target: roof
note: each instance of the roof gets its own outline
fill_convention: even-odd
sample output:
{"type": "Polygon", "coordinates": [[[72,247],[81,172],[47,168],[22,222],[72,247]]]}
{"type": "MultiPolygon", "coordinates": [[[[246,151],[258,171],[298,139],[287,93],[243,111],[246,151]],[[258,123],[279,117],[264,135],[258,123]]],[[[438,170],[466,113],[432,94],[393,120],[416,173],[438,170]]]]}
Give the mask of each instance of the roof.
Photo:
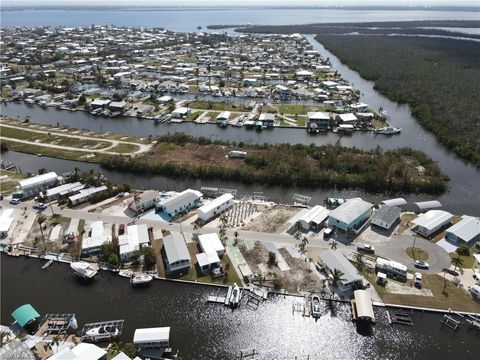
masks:
{"type": "Polygon", "coordinates": [[[224,111],[220,112],[216,118],[217,119],[228,119],[230,117],[231,113],[230,111],[224,111]]]}
{"type": "Polygon", "coordinates": [[[158,203],[158,206],[165,207],[163,208],[177,209],[189,203],[196,201],[202,197],[202,193],[198,191],[190,189],[187,189],[177,194],[163,200],[158,203]]]}
{"type": "Polygon", "coordinates": [[[335,269],[340,270],[344,274],[343,278],[346,280],[342,282],[348,283],[360,280],[364,279],[363,278],[356,268],[349,262],[345,256],[340,253],[342,252],[332,250],[328,250],[324,251],[319,254],[319,260],[326,265],[329,269],[333,271],[335,269]]]}
{"type": "Polygon", "coordinates": [[[73,183],[69,183],[58,186],[47,190],[46,192],[46,196],[49,197],[59,194],[73,192],[84,188],[84,185],[79,182],[75,182],[73,183]]]}
{"type": "Polygon", "coordinates": [[[275,119],[275,114],[273,113],[261,113],[259,117],[259,120],[262,121],[267,121],[265,120],[274,121],[275,119]]]}
{"type": "Polygon", "coordinates": [[[131,358],[124,353],[122,352],[120,352],[110,360],[131,360],[131,358]]]}
{"type": "Polygon", "coordinates": [[[401,210],[399,207],[386,206],[382,206],[372,217],[372,222],[375,220],[379,220],[383,221],[387,223],[390,223],[396,220],[400,216],[401,210]]]}
{"type": "Polygon", "coordinates": [[[174,113],[180,114],[184,114],[188,113],[191,109],[187,107],[178,107],[180,108],[176,108],[173,112],[174,113]]]}
{"type": "Polygon", "coordinates": [[[149,191],[145,191],[140,194],[139,203],[143,203],[148,202],[155,199],[159,198],[159,191],[155,190],[147,190],[149,191]]]}
{"type": "Polygon", "coordinates": [[[211,252],[207,253],[203,252],[203,253],[196,254],[197,261],[199,266],[202,267],[208,265],[215,264],[220,262],[220,258],[219,258],[217,253],[215,252],[211,252]]]}
{"type": "Polygon", "coordinates": [[[343,122],[347,122],[356,121],[358,120],[356,116],[352,113],[348,113],[344,114],[339,114],[338,116],[341,120],[343,122]]]}
{"type": "Polygon", "coordinates": [[[358,318],[367,318],[373,321],[375,320],[371,298],[369,294],[366,290],[355,290],[354,293],[355,302],[357,315],[358,318]]]}
{"type": "Polygon", "coordinates": [[[318,120],[316,119],[323,120],[330,120],[330,116],[328,113],[324,112],[308,112],[307,114],[307,118],[310,120],[318,120]]]}
{"type": "Polygon", "coordinates": [[[70,196],[69,199],[71,202],[75,202],[77,200],[86,198],[98,192],[106,190],[108,188],[104,185],[101,185],[103,186],[89,188],[80,190],[81,191],[77,194],[70,196]]]}
{"type": "Polygon", "coordinates": [[[391,199],[385,200],[381,202],[383,205],[390,206],[402,206],[407,204],[407,201],[403,198],[393,198],[395,199],[391,199]]]}
{"type": "Polygon", "coordinates": [[[306,216],[309,211],[309,209],[304,208],[302,209],[291,217],[287,222],[293,225],[298,221],[306,216]]]}
{"type": "Polygon", "coordinates": [[[21,188],[25,188],[39,184],[52,181],[58,179],[58,175],[54,172],[49,172],[47,173],[35,176],[25,179],[19,180],[18,183],[21,188]]]}
{"type": "Polygon", "coordinates": [[[200,207],[198,211],[200,212],[207,213],[213,210],[217,207],[226,202],[233,199],[234,197],[231,193],[226,193],[214,199],[208,203],[200,207]]]}
{"type": "Polygon", "coordinates": [[[12,224],[14,219],[13,215],[14,213],[14,209],[5,209],[0,216],[0,232],[8,232],[12,224]]]}
{"type": "Polygon", "coordinates": [[[438,201],[434,200],[432,201],[416,202],[415,205],[421,210],[425,210],[429,209],[442,207],[441,203],[438,201]]]}
{"type": "Polygon", "coordinates": [[[459,238],[467,242],[473,239],[480,234],[480,219],[475,217],[464,215],[460,221],[446,230],[447,233],[450,233],[455,235],[459,238]]]}
{"type": "Polygon", "coordinates": [[[448,212],[441,210],[430,210],[423,214],[422,214],[412,221],[412,223],[421,227],[428,229],[433,229],[449,221],[454,216],[448,212]]]}
{"type": "Polygon", "coordinates": [[[98,106],[102,106],[106,105],[110,103],[110,100],[100,99],[96,99],[94,100],[89,104],[91,105],[98,106]]]}
{"type": "Polygon", "coordinates": [[[221,242],[217,233],[208,233],[210,234],[206,234],[198,235],[198,239],[200,246],[203,251],[203,252],[210,253],[221,251],[224,251],[224,247],[221,242]]]}
{"type": "Polygon", "coordinates": [[[77,345],[70,351],[75,355],[76,355],[78,359],[84,359],[95,360],[100,359],[105,356],[107,352],[101,348],[93,344],[85,343],[81,343],[77,345]]]}
{"type": "Polygon", "coordinates": [[[3,345],[0,349],[0,359],[13,359],[32,360],[37,359],[26,343],[16,338],[3,345]]]}
{"type": "Polygon", "coordinates": [[[11,315],[20,326],[22,327],[32,321],[41,316],[40,315],[30,304],[25,304],[16,309],[11,315]]]}
{"type": "Polygon", "coordinates": [[[118,241],[119,239],[119,250],[120,254],[129,253],[139,249],[141,244],[149,244],[149,239],[148,228],[146,224],[139,225],[133,225],[127,226],[126,234],[119,236],[118,241]]]}
{"type": "Polygon", "coordinates": [[[365,212],[373,207],[373,204],[367,202],[359,198],[353,198],[348,200],[330,213],[330,217],[342,222],[346,224],[349,224],[355,220],[365,212]]]}
{"type": "Polygon", "coordinates": [[[82,250],[100,247],[102,245],[107,242],[111,241],[111,236],[104,235],[104,225],[103,221],[95,221],[90,224],[91,234],[89,237],[84,237],[82,241],[82,250]]]}
{"type": "Polygon", "coordinates": [[[329,215],[330,214],[330,210],[329,210],[324,207],[320,205],[315,205],[314,207],[308,210],[305,214],[305,215],[300,218],[301,221],[305,221],[307,223],[311,223],[319,224],[323,222],[329,215]]]}
{"type": "Polygon", "coordinates": [[[155,328],[146,328],[136,329],[134,334],[133,343],[138,344],[154,342],[164,342],[169,341],[170,327],[159,327],[155,328]]]}
{"type": "Polygon", "coordinates": [[[167,259],[170,264],[183,260],[190,260],[190,255],[185,242],[184,238],[182,234],[177,232],[173,232],[169,235],[164,237],[163,242],[167,259]]]}

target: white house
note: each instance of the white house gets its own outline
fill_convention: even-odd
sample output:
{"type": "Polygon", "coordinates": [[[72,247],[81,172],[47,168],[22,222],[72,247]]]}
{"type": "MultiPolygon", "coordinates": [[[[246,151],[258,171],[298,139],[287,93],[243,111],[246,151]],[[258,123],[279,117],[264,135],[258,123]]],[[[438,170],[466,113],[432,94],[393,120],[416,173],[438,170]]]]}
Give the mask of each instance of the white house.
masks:
{"type": "Polygon", "coordinates": [[[200,247],[204,253],[217,253],[218,256],[221,257],[223,256],[225,252],[225,248],[221,242],[219,236],[215,233],[210,233],[208,234],[203,234],[198,236],[198,240],[200,247]]]}
{"type": "Polygon", "coordinates": [[[96,345],[88,343],[80,343],[71,349],[67,346],[61,347],[58,351],[48,358],[50,360],[80,360],[84,359],[95,360],[102,360],[107,359],[107,351],[101,348],[96,345]]]}
{"type": "Polygon", "coordinates": [[[83,238],[82,243],[81,252],[82,256],[89,256],[93,254],[101,251],[101,246],[106,243],[111,241],[111,236],[104,233],[104,225],[103,221],[93,221],[90,226],[90,231],[88,232],[88,236],[83,238]]]}
{"type": "Polygon", "coordinates": [[[181,214],[189,211],[197,206],[200,202],[202,198],[202,193],[198,191],[190,189],[187,189],[168,198],[161,200],[157,205],[157,210],[163,211],[168,215],[173,218],[181,214]]]}
{"type": "Polygon", "coordinates": [[[149,245],[149,238],[148,229],[146,224],[142,224],[140,225],[131,225],[126,228],[126,233],[118,237],[119,245],[119,249],[120,259],[124,261],[129,259],[144,245],[149,245]]]}
{"type": "Polygon", "coordinates": [[[73,194],[83,189],[84,185],[79,182],[75,182],[73,183],[69,183],[58,186],[47,190],[45,194],[48,200],[52,200],[57,198],[61,196],[64,196],[73,194]]]}
{"type": "Polygon", "coordinates": [[[290,219],[287,222],[293,226],[296,222],[300,222],[304,230],[308,230],[312,228],[317,229],[329,216],[330,212],[331,211],[320,205],[316,205],[309,209],[302,209],[290,219]]]}
{"type": "Polygon", "coordinates": [[[221,111],[216,118],[216,122],[219,123],[226,121],[228,121],[231,115],[231,112],[227,111],[221,111]]]}
{"type": "Polygon", "coordinates": [[[59,179],[58,175],[54,172],[49,172],[44,174],[43,174],[24,179],[18,181],[19,190],[23,193],[24,197],[31,197],[36,195],[39,193],[57,185],[59,183],[59,179]]]}
{"type": "Polygon", "coordinates": [[[234,205],[234,201],[233,203],[234,195],[226,193],[217,198],[202,206],[198,210],[198,219],[204,222],[208,222],[217,215],[227,210],[234,205]]]}
{"type": "Polygon", "coordinates": [[[202,253],[196,254],[197,263],[201,272],[201,273],[205,274],[209,273],[211,269],[216,268],[220,266],[221,261],[219,257],[216,252],[212,252],[208,253],[202,253]]]}
{"type": "Polygon", "coordinates": [[[330,216],[328,222],[329,226],[333,226],[341,229],[346,232],[350,230],[355,230],[360,228],[370,216],[372,212],[373,204],[366,202],[359,198],[353,198],[348,200],[330,213],[330,216]]]}
{"type": "Polygon", "coordinates": [[[427,237],[429,237],[437,231],[443,227],[450,223],[450,222],[453,217],[453,215],[448,212],[441,210],[430,210],[423,214],[422,214],[412,221],[415,226],[412,230],[421,235],[427,237]]]}
{"type": "Polygon", "coordinates": [[[78,194],[73,195],[68,198],[69,202],[72,206],[86,202],[95,194],[103,191],[108,190],[106,186],[103,185],[98,187],[93,187],[79,190],[78,194]]]}
{"type": "Polygon", "coordinates": [[[328,129],[330,126],[330,116],[328,113],[324,112],[308,112],[307,115],[307,127],[311,127],[312,124],[316,124],[318,128],[323,129],[328,129]]]}
{"type": "Polygon", "coordinates": [[[191,112],[191,108],[185,107],[181,107],[176,109],[172,112],[172,117],[181,119],[187,117],[191,112]]]}
{"type": "Polygon", "coordinates": [[[7,236],[12,224],[14,219],[13,215],[15,210],[13,209],[4,209],[0,217],[0,238],[3,238],[7,236]]]}
{"type": "Polygon", "coordinates": [[[171,272],[184,270],[188,270],[191,265],[191,260],[189,252],[184,238],[182,233],[172,232],[171,234],[164,237],[163,241],[166,258],[165,257],[166,268],[167,272],[171,272]]]}
{"type": "Polygon", "coordinates": [[[446,239],[456,243],[463,242],[472,245],[477,241],[480,240],[480,218],[464,215],[463,215],[461,220],[457,223],[446,230],[445,240],[446,239]]]}
{"type": "Polygon", "coordinates": [[[346,124],[350,124],[354,123],[358,121],[357,117],[352,113],[347,113],[345,114],[341,114],[337,115],[337,120],[341,123],[346,124]]]}

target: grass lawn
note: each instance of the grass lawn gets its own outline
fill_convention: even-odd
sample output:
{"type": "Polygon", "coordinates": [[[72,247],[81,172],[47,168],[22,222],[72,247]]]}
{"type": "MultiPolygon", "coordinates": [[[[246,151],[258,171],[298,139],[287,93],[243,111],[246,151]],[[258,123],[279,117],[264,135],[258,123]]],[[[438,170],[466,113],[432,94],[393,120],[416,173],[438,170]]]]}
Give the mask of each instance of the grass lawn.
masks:
{"type": "Polygon", "coordinates": [[[118,145],[110,150],[118,153],[126,153],[128,154],[139,150],[140,148],[138,145],[125,143],[119,143],[118,145]]]}
{"type": "MultiPolygon", "coordinates": [[[[467,269],[472,269],[474,265],[475,261],[475,259],[472,254],[468,256],[460,256],[460,257],[463,261],[463,265],[460,267],[467,269]]],[[[451,259],[455,258],[459,255],[456,253],[451,253],[449,254],[451,259]]]]}
{"type": "MultiPolygon", "coordinates": [[[[444,287],[444,279],[441,275],[423,274],[423,286],[431,290],[434,296],[405,295],[399,294],[387,293],[384,288],[376,284],[374,275],[367,276],[368,280],[372,283],[382,299],[384,303],[412,306],[440,309],[450,309],[458,311],[480,312],[480,304],[473,300],[471,296],[463,290],[456,286],[450,281],[446,282],[447,286],[446,289],[447,293],[446,297],[442,292],[444,287]]],[[[392,281],[390,278],[388,281],[392,281]]]]}
{"type": "Polygon", "coordinates": [[[411,213],[406,213],[401,216],[401,220],[396,230],[396,234],[400,234],[402,233],[409,228],[409,223],[417,217],[415,214],[411,213]]]}
{"type": "Polygon", "coordinates": [[[409,247],[406,249],[406,253],[410,258],[418,260],[426,260],[429,258],[429,254],[425,251],[422,249],[417,247],[413,248],[414,247],[409,247]]]}
{"type": "Polygon", "coordinates": [[[278,110],[279,113],[284,114],[298,115],[303,114],[301,115],[306,115],[310,108],[310,107],[302,105],[294,104],[281,104],[277,106],[278,110]]]}
{"type": "Polygon", "coordinates": [[[187,114],[186,120],[192,121],[197,119],[203,112],[201,111],[197,111],[199,112],[193,112],[188,115],[187,114]]]}
{"type": "Polygon", "coordinates": [[[190,102],[188,106],[191,108],[196,109],[212,110],[221,111],[245,111],[244,105],[242,104],[229,103],[217,102],[212,102],[200,100],[196,101],[194,101],[190,102]]]}
{"type": "Polygon", "coordinates": [[[2,169],[0,169],[0,176],[8,176],[8,178],[2,179],[0,183],[0,190],[4,195],[8,195],[16,191],[16,187],[18,180],[24,178],[24,175],[2,169]]]}

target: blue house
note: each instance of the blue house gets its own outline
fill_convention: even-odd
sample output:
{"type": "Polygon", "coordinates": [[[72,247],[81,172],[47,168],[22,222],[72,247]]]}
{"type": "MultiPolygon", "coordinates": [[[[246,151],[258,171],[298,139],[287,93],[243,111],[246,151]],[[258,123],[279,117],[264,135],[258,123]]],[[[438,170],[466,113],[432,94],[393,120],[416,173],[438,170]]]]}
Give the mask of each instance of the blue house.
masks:
{"type": "Polygon", "coordinates": [[[328,224],[331,227],[335,227],[346,232],[350,230],[358,230],[372,214],[373,204],[367,202],[359,198],[348,199],[348,200],[330,213],[328,224]]]}

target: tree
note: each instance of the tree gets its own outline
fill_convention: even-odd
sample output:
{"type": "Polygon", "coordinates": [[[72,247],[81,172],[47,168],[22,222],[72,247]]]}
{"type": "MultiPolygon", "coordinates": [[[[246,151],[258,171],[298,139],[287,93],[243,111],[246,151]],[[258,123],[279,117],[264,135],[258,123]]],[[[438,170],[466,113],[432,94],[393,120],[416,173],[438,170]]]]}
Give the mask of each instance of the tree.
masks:
{"type": "MultiPolygon", "coordinates": [[[[60,337],[57,335],[55,335],[52,339],[50,346],[51,344],[51,348],[52,346],[56,346],[58,351],[58,347],[60,344],[60,337]]],[[[53,349],[52,350],[53,352],[53,349]]]]}
{"type": "Polygon", "coordinates": [[[334,239],[330,244],[330,248],[335,251],[337,248],[338,244],[334,239]]]}
{"type": "Polygon", "coordinates": [[[239,233],[236,229],[234,232],[234,243],[237,244],[238,244],[238,241],[239,233]]]}
{"type": "Polygon", "coordinates": [[[456,251],[457,254],[463,256],[469,256],[470,254],[470,249],[467,245],[463,244],[457,248],[456,251]]]}
{"type": "Polygon", "coordinates": [[[135,206],[135,215],[138,215],[139,211],[138,205],[140,201],[140,195],[135,189],[133,192],[133,199],[135,206]]]}
{"type": "Polygon", "coordinates": [[[294,233],[293,235],[296,240],[299,240],[303,229],[302,225],[300,221],[296,221],[293,227],[294,233]]]}
{"type": "Polygon", "coordinates": [[[145,246],[144,248],[143,246],[140,252],[144,257],[145,265],[147,269],[149,269],[153,267],[156,263],[156,255],[155,251],[152,247],[148,246],[145,246]]]}
{"type": "Polygon", "coordinates": [[[303,236],[300,244],[299,247],[302,252],[305,252],[306,246],[308,245],[309,241],[307,238],[308,237],[303,236]]]}
{"type": "Polygon", "coordinates": [[[357,252],[355,255],[355,259],[357,266],[358,271],[362,274],[365,270],[366,266],[363,253],[357,252]]]}
{"type": "Polygon", "coordinates": [[[457,268],[462,266],[464,262],[462,258],[461,258],[459,254],[458,253],[457,257],[452,258],[451,263],[455,266],[455,270],[456,272],[457,268]]]}
{"type": "Polygon", "coordinates": [[[345,280],[346,279],[342,276],[346,275],[341,271],[335,268],[332,274],[332,284],[335,288],[336,287],[338,283],[345,280]]]}
{"type": "Polygon", "coordinates": [[[45,249],[47,248],[46,243],[43,231],[43,224],[45,223],[46,219],[46,217],[42,214],[40,214],[37,218],[37,222],[40,228],[41,235],[42,239],[45,249]]]}
{"type": "Polygon", "coordinates": [[[115,267],[118,266],[119,261],[118,256],[118,255],[114,253],[110,253],[112,254],[109,254],[107,261],[109,264],[115,267]]]}
{"type": "Polygon", "coordinates": [[[268,255],[268,266],[271,267],[277,264],[276,253],[270,251],[268,255]]]}

